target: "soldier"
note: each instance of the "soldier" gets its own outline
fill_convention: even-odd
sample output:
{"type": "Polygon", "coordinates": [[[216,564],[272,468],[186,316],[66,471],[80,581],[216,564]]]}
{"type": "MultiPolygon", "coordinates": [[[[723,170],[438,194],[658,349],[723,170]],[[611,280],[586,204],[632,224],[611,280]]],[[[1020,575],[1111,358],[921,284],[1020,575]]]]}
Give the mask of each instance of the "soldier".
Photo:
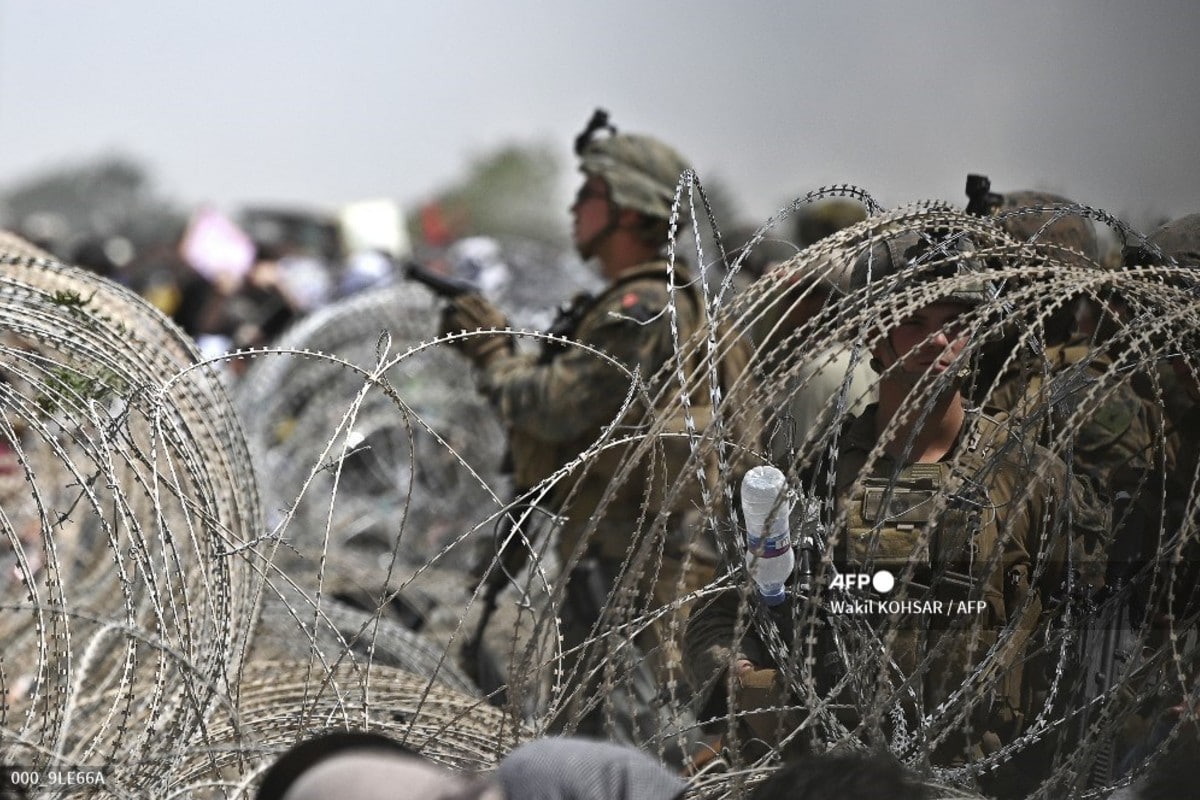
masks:
{"type": "MultiPolygon", "coordinates": [[[[788,399],[766,429],[770,436],[769,448],[778,462],[792,459],[795,449],[829,424],[840,400],[853,413],[860,413],[874,399],[873,378],[863,356],[846,343],[817,333],[814,322],[826,305],[836,288],[820,275],[822,269],[797,269],[796,264],[810,262],[803,253],[772,266],[761,279],[769,294],[778,298],[769,305],[755,325],[757,337],[767,354],[763,367],[768,373],[786,369],[789,375],[788,399]]],[[[801,249],[806,248],[866,218],[866,208],[858,199],[832,196],[815,202],[799,211],[796,228],[801,249]]]]}
{"type": "MultiPolygon", "coordinates": [[[[1098,265],[1099,246],[1094,224],[1091,220],[1072,209],[1073,202],[1063,196],[1041,191],[1020,191],[998,194],[990,193],[990,181],[984,176],[970,175],[967,182],[968,212],[993,219],[1003,232],[1017,241],[1030,245],[1030,255],[1039,258],[1053,258],[1056,263],[1073,267],[1094,268],[1098,265]]],[[[986,404],[1009,412],[1017,398],[1002,394],[992,397],[986,395],[996,380],[1006,380],[1012,376],[999,377],[1000,371],[1018,347],[1017,341],[1028,329],[1028,320],[1015,319],[1007,326],[1002,337],[985,346],[978,361],[974,390],[985,394],[975,397],[986,404]]],[[[1043,338],[1039,345],[1055,346],[1066,342],[1075,334],[1075,316],[1091,313],[1089,300],[1081,294],[1064,304],[1054,313],[1040,320],[1043,338]]],[[[1017,366],[1028,369],[1043,354],[1039,346],[1033,351],[1018,353],[1017,366]]]]}
{"type": "Polygon", "coordinates": [[[839,231],[864,220],[868,214],[862,202],[852,197],[831,196],[815,201],[799,210],[796,219],[796,239],[800,248],[805,248],[839,231]]]}
{"type": "MultiPolygon", "coordinates": [[[[1147,534],[1158,514],[1159,497],[1149,489],[1153,473],[1153,455],[1158,434],[1157,414],[1143,402],[1128,371],[1117,368],[1121,358],[1114,335],[1121,322],[1114,312],[1115,295],[1108,290],[1095,297],[1082,292],[1062,303],[1058,297],[1046,297],[1059,305],[1036,319],[1042,337],[1022,350],[1011,335],[985,346],[975,387],[984,394],[984,407],[1007,413],[1039,443],[1047,444],[1056,437],[1069,436],[1070,466],[1090,481],[1094,491],[1113,507],[1115,524],[1122,530],[1110,552],[1108,582],[1127,581],[1136,563],[1147,557],[1147,534]],[[1085,323],[1096,318],[1106,320],[1099,331],[1085,323]]],[[[1019,191],[979,198],[980,183],[971,202],[994,216],[1000,229],[1029,248],[1021,254],[1026,264],[1049,263],[1056,269],[1099,270],[1099,247],[1093,223],[1068,198],[1047,192],[1019,191]]],[[[1026,335],[1033,322],[1018,313],[1009,326],[1013,334],[1026,335]]]]}
{"type": "MultiPolygon", "coordinates": [[[[1165,346],[1167,357],[1157,376],[1138,384],[1143,396],[1161,426],[1163,446],[1161,462],[1155,461],[1162,474],[1161,490],[1157,482],[1150,493],[1162,501],[1162,515],[1150,529],[1159,535],[1147,535],[1157,558],[1149,562],[1140,582],[1156,588],[1156,596],[1149,599],[1152,630],[1162,641],[1194,631],[1200,604],[1197,587],[1200,583],[1200,518],[1195,512],[1200,456],[1200,366],[1200,336],[1193,318],[1184,317],[1165,346]]],[[[1125,267],[1166,266],[1183,270],[1164,277],[1167,284],[1180,291],[1179,301],[1185,309],[1193,304],[1200,274],[1200,214],[1191,214],[1161,225],[1141,243],[1127,243],[1123,256],[1125,267]]],[[[1188,704],[1187,693],[1195,694],[1199,671],[1194,651],[1178,663],[1182,673],[1164,678],[1158,704],[1147,711],[1161,716],[1160,733],[1164,734],[1178,723],[1179,708],[1188,704]]],[[[1151,737],[1147,750],[1151,753],[1161,743],[1161,737],[1151,737]]],[[[1164,318],[1178,309],[1156,310],[1164,318]]]]}
{"type": "MultiPolygon", "coordinates": [[[[1176,486],[1177,490],[1188,490],[1194,474],[1187,466],[1195,467],[1196,449],[1188,445],[1195,442],[1200,431],[1200,415],[1196,410],[1198,400],[1195,379],[1196,354],[1185,346],[1196,341],[1190,336],[1187,341],[1168,345],[1173,355],[1153,383],[1144,380],[1135,384],[1144,399],[1161,410],[1164,439],[1166,444],[1166,471],[1169,481],[1186,479],[1188,486],[1176,486]]],[[[1187,215],[1164,224],[1151,233],[1143,244],[1130,244],[1124,249],[1123,260],[1127,267],[1170,264],[1192,269],[1200,276],[1200,213],[1187,215]]],[[[1176,499],[1187,496],[1187,491],[1175,491],[1176,499]]],[[[1200,278],[1192,278],[1187,288],[1193,287],[1200,278]]]]}
{"type": "MultiPolygon", "coordinates": [[[[577,299],[560,333],[573,340],[569,346],[557,344],[537,356],[516,353],[507,334],[485,333],[452,340],[478,367],[478,389],[493,402],[509,430],[517,492],[529,491],[604,439],[606,429],[636,435],[662,409],[679,407],[679,393],[666,366],[676,363],[676,342],[687,343],[707,321],[706,311],[693,277],[682,264],[668,264],[662,253],[670,235],[676,184],[689,165],[673,148],[649,136],[617,132],[599,110],[575,143],[584,180],[572,205],[574,242],[582,258],[594,260],[608,285],[597,297],[577,299]],[[626,409],[633,374],[649,382],[626,409]]],[[[630,579],[641,601],[660,608],[711,579],[716,556],[712,545],[685,536],[684,516],[693,507],[695,492],[671,493],[666,490],[684,471],[689,452],[685,440],[665,438],[657,460],[643,457],[628,471],[637,436],[632,443],[604,448],[555,484],[548,505],[563,519],[557,551],[570,576],[561,613],[565,648],[577,647],[593,634],[610,592],[630,566],[626,559],[639,548],[650,555],[630,579]]],[[[505,327],[505,317],[475,293],[454,299],[443,322],[443,333],[505,327]]],[[[666,615],[656,622],[640,641],[665,684],[679,659],[666,631],[681,631],[681,619],[666,615]]],[[[711,418],[710,387],[702,380],[690,386],[690,419],[702,430],[711,418]]],[[[736,342],[720,363],[722,383],[732,382],[747,357],[745,345],[736,342]]],[[[681,354],[686,375],[704,374],[694,349],[681,354]]],[[[578,729],[599,734],[600,717],[593,713],[578,729]]],[[[667,430],[683,430],[681,415],[665,422],[667,430]]],[[[588,700],[603,700],[597,691],[588,700]]]]}
{"type": "Polygon", "coordinates": [[[884,230],[852,263],[844,281],[854,300],[865,295],[890,305],[871,309],[880,329],[868,346],[879,375],[879,402],[843,426],[831,470],[810,460],[800,482],[825,503],[830,533],[815,545],[813,576],[794,576],[787,600],[770,611],[748,596],[747,580],[696,609],[685,632],[685,665],[706,719],[736,719],[728,740],[748,743],[744,755],[762,754],[762,745],[795,753],[855,736],[892,747],[904,758],[925,753],[935,765],[998,767],[989,788],[1013,796],[1025,796],[1019,769],[1053,754],[1054,729],[1039,744],[1015,743],[1034,721],[1052,719],[1063,692],[1053,689],[1057,646],[1051,626],[1073,592],[1099,578],[1107,519],[1054,455],[1009,434],[1004,423],[968,405],[961,391],[971,323],[989,294],[981,280],[960,275],[978,269],[961,239],[943,238],[944,231],[864,227],[864,232],[884,230]],[[846,595],[832,589],[833,575],[884,573],[895,581],[842,606],[846,595]],[[943,276],[936,285],[926,283],[930,271],[943,276]],[[893,600],[904,606],[871,605],[893,600]],[[903,307],[897,296],[915,298],[903,307]]]}

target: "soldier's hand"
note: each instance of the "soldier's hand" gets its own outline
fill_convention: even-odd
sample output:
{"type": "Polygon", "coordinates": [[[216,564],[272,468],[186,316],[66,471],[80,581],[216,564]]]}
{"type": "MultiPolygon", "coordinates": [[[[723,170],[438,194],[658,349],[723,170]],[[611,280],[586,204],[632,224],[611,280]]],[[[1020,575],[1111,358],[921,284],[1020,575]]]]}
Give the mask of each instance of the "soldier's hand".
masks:
{"type": "MultiPolygon", "coordinates": [[[[508,326],[507,318],[480,294],[470,293],[453,298],[443,309],[440,324],[440,335],[490,328],[499,328],[508,326]]],[[[485,367],[497,357],[514,352],[511,337],[501,334],[480,334],[453,340],[450,344],[462,352],[479,367],[485,367]]]]}

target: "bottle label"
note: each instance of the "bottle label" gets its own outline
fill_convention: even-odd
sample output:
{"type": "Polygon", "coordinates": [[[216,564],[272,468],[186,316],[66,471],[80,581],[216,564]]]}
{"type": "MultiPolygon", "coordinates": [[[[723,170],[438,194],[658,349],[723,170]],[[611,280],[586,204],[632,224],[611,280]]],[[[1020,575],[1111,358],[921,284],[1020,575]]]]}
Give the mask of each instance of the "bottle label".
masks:
{"type": "Polygon", "coordinates": [[[755,537],[748,537],[748,553],[760,559],[771,559],[779,556],[791,549],[791,542],[787,539],[772,539],[762,540],[755,537]]]}

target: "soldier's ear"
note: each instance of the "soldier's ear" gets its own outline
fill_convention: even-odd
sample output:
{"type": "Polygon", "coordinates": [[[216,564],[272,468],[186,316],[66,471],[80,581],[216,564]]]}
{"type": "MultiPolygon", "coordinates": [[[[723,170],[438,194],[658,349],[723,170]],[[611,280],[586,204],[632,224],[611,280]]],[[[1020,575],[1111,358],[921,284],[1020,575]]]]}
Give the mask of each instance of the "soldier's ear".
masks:
{"type": "Polygon", "coordinates": [[[879,339],[875,340],[869,351],[870,358],[867,365],[878,375],[884,374],[889,365],[885,362],[897,360],[890,343],[890,332],[883,334],[879,339]]]}

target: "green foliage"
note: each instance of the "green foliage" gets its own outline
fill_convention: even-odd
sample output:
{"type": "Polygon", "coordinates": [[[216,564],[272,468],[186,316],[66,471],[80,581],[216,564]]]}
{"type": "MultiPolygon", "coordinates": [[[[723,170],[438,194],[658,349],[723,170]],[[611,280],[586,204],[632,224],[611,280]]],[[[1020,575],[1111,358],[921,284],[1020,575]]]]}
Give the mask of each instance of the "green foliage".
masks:
{"type": "Polygon", "coordinates": [[[64,308],[74,315],[78,315],[87,305],[91,300],[94,294],[85,300],[79,292],[72,290],[56,290],[51,297],[51,301],[53,304],[64,308]]]}
{"type": "Polygon", "coordinates": [[[127,388],[126,382],[117,374],[105,367],[100,367],[93,375],[65,366],[60,366],[49,373],[44,384],[44,390],[38,394],[35,400],[38,407],[47,415],[52,415],[65,405],[79,405],[92,400],[104,401],[116,395],[122,394],[127,388]]]}
{"type": "Polygon", "coordinates": [[[119,155],[106,155],[80,163],[63,165],[32,176],[23,182],[0,188],[0,208],[5,209],[6,219],[0,219],[0,225],[13,228],[64,257],[69,257],[72,249],[86,239],[120,235],[129,239],[138,249],[178,237],[186,216],[155,189],[147,171],[138,160],[119,155]]]}
{"type": "MultiPolygon", "coordinates": [[[[61,364],[49,372],[35,401],[38,407],[47,415],[52,415],[65,406],[85,403],[91,400],[104,401],[127,390],[127,383],[121,376],[104,366],[100,366],[92,373],[61,364]]],[[[122,323],[112,321],[88,308],[95,294],[85,297],[78,291],[71,289],[57,289],[48,297],[51,304],[62,309],[80,323],[94,330],[104,323],[119,334],[127,329],[122,323]]]]}
{"type": "MultiPolygon", "coordinates": [[[[458,236],[481,235],[500,237],[515,236],[556,244],[565,242],[566,218],[564,204],[559,197],[560,164],[554,147],[542,144],[514,144],[506,145],[475,158],[468,166],[464,177],[436,194],[433,201],[440,205],[458,236]]],[[[414,220],[409,223],[419,239],[419,224],[414,220]]]]}

